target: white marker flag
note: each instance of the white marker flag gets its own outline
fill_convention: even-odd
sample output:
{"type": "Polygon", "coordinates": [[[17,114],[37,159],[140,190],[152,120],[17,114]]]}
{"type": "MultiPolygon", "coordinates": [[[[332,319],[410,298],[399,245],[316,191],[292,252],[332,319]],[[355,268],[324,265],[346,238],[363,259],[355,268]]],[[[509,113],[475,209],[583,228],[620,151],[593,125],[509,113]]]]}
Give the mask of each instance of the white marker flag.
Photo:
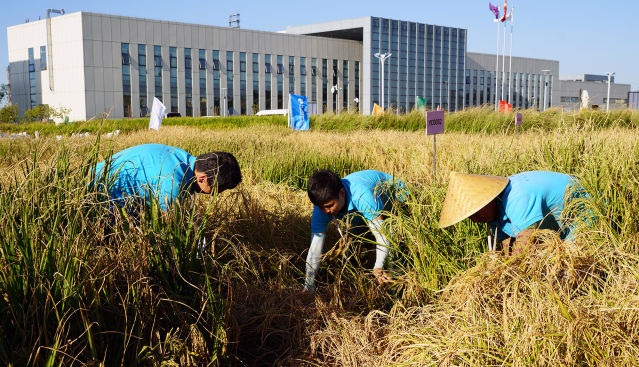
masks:
{"type": "Polygon", "coordinates": [[[166,109],[165,105],[158,99],[154,97],[152,108],[150,116],[149,129],[158,130],[160,128],[166,109]]]}

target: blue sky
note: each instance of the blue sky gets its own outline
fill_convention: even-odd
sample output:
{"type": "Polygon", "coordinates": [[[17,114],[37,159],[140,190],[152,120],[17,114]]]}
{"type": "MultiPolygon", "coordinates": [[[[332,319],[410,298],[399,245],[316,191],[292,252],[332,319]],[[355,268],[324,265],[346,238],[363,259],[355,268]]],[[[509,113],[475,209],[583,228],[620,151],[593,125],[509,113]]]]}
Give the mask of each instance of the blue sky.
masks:
{"type": "MultiPolygon", "coordinates": [[[[0,83],[7,83],[6,69],[8,64],[6,30],[8,26],[24,23],[25,19],[35,20],[46,17],[47,8],[64,9],[67,13],[83,11],[228,27],[229,14],[240,13],[240,28],[270,31],[284,30],[287,25],[298,25],[367,16],[375,16],[468,29],[468,52],[496,53],[496,26],[488,6],[489,0],[396,0],[392,1],[326,0],[305,2],[301,5],[292,1],[270,0],[230,0],[223,2],[216,0],[183,0],[177,1],[155,0],[110,0],[12,1],[10,6],[3,0],[4,5],[0,14],[0,83]]],[[[636,20],[639,13],[639,2],[628,0],[612,2],[601,2],[577,0],[510,0],[507,5],[514,8],[513,39],[512,55],[516,56],[556,60],[560,62],[560,75],[616,72],[616,83],[631,84],[631,90],[639,90],[639,48],[637,39],[632,37],[636,32],[636,20]]],[[[493,4],[503,7],[503,0],[492,0],[493,4]]]]}

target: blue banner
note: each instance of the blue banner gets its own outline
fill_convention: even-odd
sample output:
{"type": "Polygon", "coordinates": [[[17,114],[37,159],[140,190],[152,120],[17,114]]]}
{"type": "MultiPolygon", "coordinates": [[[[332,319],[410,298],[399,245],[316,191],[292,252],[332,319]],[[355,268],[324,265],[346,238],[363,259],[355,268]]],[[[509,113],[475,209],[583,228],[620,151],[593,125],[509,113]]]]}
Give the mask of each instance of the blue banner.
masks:
{"type": "Polygon", "coordinates": [[[289,94],[289,106],[288,121],[288,125],[295,130],[309,130],[310,126],[310,122],[309,118],[307,97],[301,95],[289,94]]]}

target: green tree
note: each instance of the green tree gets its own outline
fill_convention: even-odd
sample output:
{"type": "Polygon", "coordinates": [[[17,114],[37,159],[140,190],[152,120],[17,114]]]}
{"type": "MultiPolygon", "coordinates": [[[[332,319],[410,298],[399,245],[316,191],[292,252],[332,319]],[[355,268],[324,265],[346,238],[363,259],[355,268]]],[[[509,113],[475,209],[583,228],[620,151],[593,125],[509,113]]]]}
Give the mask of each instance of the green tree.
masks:
{"type": "Polygon", "coordinates": [[[8,105],[0,109],[0,122],[16,122],[18,119],[18,106],[16,105],[8,105]]]}
{"type": "Polygon", "coordinates": [[[51,107],[47,104],[41,104],[34,107],[24,112],[23,121],[37,121],[46,122],[51,121],[55,118],[64,118],[71,111],[67,108],[62,107],[58,109],[51,107]]]}
{"type": "Polygon", "coordinates": [[[8,97],[10,92],[10,88],[8,84],[0,84],[0,104],[2,104],[2,103],[6,96],[7,97],[8,97]]]}

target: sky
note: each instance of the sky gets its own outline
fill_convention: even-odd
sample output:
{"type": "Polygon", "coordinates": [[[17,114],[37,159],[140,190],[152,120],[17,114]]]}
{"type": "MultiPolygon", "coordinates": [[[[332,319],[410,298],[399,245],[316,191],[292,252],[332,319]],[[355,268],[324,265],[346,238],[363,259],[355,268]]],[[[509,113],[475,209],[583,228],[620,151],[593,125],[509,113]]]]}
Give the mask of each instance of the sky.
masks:
{"type": "MultiPolygon", "coordinates": [[[[46,17],[47,9],[64,9],[66,13],[81,11],[227,27],[230,14],[240,14],[240,28],[267,31],[280,31],[291,25],[303,25],[329,21],[372,16],[468,29],[467,51],[494,54],[497,47],[497,33],[493,15],[489,9],[489,1],[503,9],[503,0],[401,0],[383,1],[343,0],[324,0],[299,3],[279,0],[231,0],[224,2],[216,0],[181,0],[177,1],[157,0],[61,0],[57,1],[35,0],[26,1],[0,0],[0,84],[7,83],[8,50],[6,29],[10,26],[46,17]]],[[[508,0],[508,9],[514,9],[512,28],[512,56],[546,59],[559,61],[559,75],[615,73],[615,83],[631,84],[631,91],[639,90],[639,42],[633,36],[636,32],[636,20],[639,13],[639,1],[629,0],[606,2],[575,0],[508,0]]],[[[510,35],[510,25],[506,31],[510,35]]]]}

